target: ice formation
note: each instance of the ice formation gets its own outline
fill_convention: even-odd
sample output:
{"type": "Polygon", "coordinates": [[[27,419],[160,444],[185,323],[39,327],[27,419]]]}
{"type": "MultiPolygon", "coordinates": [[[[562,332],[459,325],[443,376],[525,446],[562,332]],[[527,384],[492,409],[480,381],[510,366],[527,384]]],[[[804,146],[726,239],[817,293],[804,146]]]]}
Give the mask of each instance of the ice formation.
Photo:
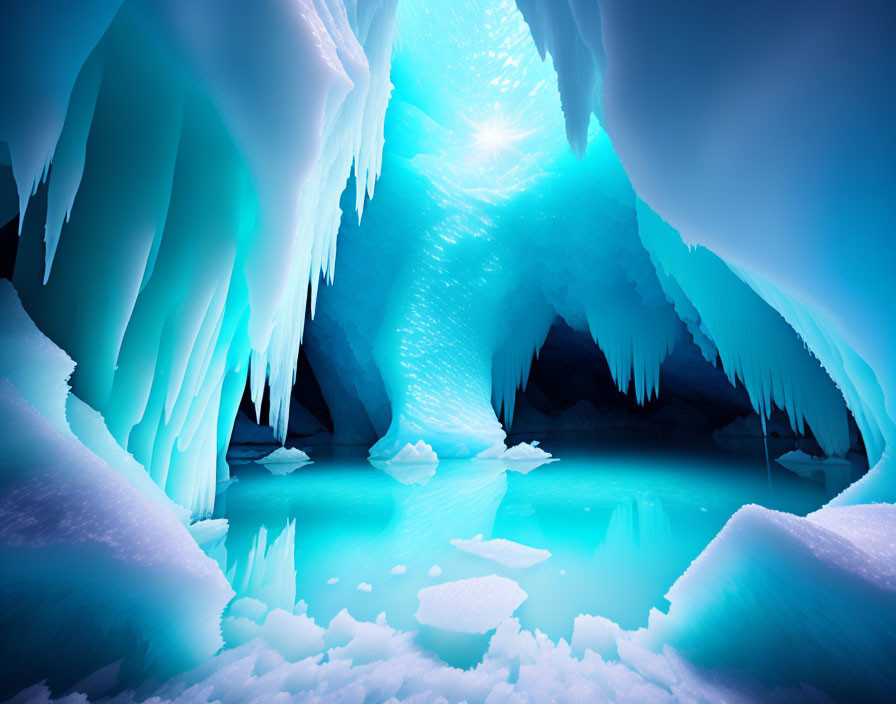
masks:
{"type": "Polygon", "coordinates": [[[419,606],[414,617],[422,624],[452,631],[471,633],[485,633],[497,627],[515,611],[528,597],[515,581],[505,577],[491,575],[486,577],[477,577],[449,582],[422,589],[418,592],[419,606]]]}
{"type": "Polygon", "coordinates": [[[173,499],[199,516],[211,513],[216,481],[228,478],[224,455],[249,369],[254,399],[260,404],[266,378],[270,383],[270,423],[283,440],[310,285],[312,309],[320,275],[331,277],[342,191],[352,171],[356,193],[350,208],[360,211],[379,173],[385,111],[390,89],[389,75],[395,0],[291,2],[272,0],[222,12],[217,3],[201,1],[186,14],[180,3],[109,0],[89,9],[42,3],[3,6],[1,23],[18,38],[3,48],[1,89],[6,107],[0,117],[0,142],[6,142],[19,205],[21,234],[15,276],[16,287],[37,324],[79,364],[71,382],[77,396],[106,417],[111,432],[173,499]],[[34,58],[34,41],[52,50],[34,58]],[[265,52],[252,49],[264,36],[265,52]]]}
{"type": "MultiPolygon", "coordinates": [[[[815,14],[800,3],[761,2],[709,12],[699,2],[683,11],[660,0],[637,3],[602,0],[599,15],[576,0],[517,0],[542,52],[551,54],[563,100],[572,146],[580,144],[590,108],[612,132],[614,147],[643,200],[689,242],[702,244],[729,264],[732,272],[784,318],[836,383],[862,431],[872,471],[835,500],[841,504],[896,499],[896,474],[888,448],[896,439],[896,367],[892,318],[891,234],[896,223],[887,185],[896,144],[890,126],[896,116],[895,102],[878,100],[877,81],[896,58],[891,37],[896,17],[887,3],[875,2],[859,10],[831,3],[815,14]],[[838,84],[840,99],[832,106],[826,80],[838,84]],[[788,32],[768,32],[770,26],[790,27],[788,32]],[[705,56],[724,57],[707,63],[705,56]]],[[[687,292],[702,278],[702,271],[684,272],[672,261],[671,277],[687,292]]],[[[697,260],[701,254],[674,258],[697,260]]]]}
{"type": "MultiPolygon", "coordinates": [[[[724,8],[651,1],[515,0],[457,3],[450,0],[267,0],[251,3],[103,0],[83,6],[42,0],[4,4],[0,18],[8,37],[0,49],[0,218],[20,217],[14,285],[0,284],[0,397],[5,428],[0,496],[5,694],[48,676],[56,693],[112,662],[120,686],[168,676],[212,657],[225,637],[232,648],[145,696],[235,701],[311,692],[331,696],[544,701],[574,692],[585,700],[715,700],[735,695],[699,669],[723,664],[757,679],[757,698],[784,684],[787,696],[816,696],[804,681],[834,696],[888,697],[894,633],[893,505],[896,495],[896,362],[892,304],[894,102],[885,88],[894,56],[894,14],[883,4],[744,3],[724,8]],[[227,524],[209,517],[230,476],[224,456],[247,381],[258,417],[266,401],[274,439],[284,442],[301,342],[341,441],[373,442],[370,454],[408,482],[426,482],[439,458],[547,459],[534,444],[504,449],[518,395],[553,324],[591,336],[620,390],[645,404],[658,394],[662,364],[679,343],[692,343],[747,393],[764,431],[776,407],[798,433],[809,427],[826,455],[843,456],[849,447],[847,407],[858,425],[873,470],[808,519],[746,507],[670,589],[668,613],[653,612],[648,628],[632,635],[597,617],[580,616],[570,645],[520,630],[510,617],[527,596],[513,581],[495,575],[436,585],[420,591],[420,623],[478,633],[497,628],[483,664],[466,672],[444,667],[384,621],[362,624],[344,612],[324,629],[295,601],[294,522],[273,541],[260,530],[247,559],[227,572],[239,598],[219,620],[232,592],[208,555],[220,554],[227,524]],[[45,648],[50,633],[67,648],[45,648]],[[402,41],[392,56],[395,21],[402,41]]],[[[588,427],[588,407],[573,408],[557,424],[588,427]]],[[[506,555],[498,541],[463,541],[468,550],[506,555]]],[[[814,472],[817,462],[789,457],[790,466],[814,472]]],[[[95,674],[83,688],[101,692],[104,675],[95,674]]]]}
{"type": "Polygon", "coordinates": [[[504,539],[483,540],[483,535],[478,535],[469,540],[459,539],[452,539],[449,543],[461,550],[485,559],[494,561],[506,566],[519,569],[531,567],[548,559],[552,554],[547,550],[534,548],[504,539]]]}
{"type": "Polygon", "coordinates": [[[0,650],[5,664],[0,682],[0,697],[11,696],[20,688],[46,678],[60,692],[110,663],[118,662],[114,679],[123,684],[136,684],[149,676],[165,678],[209,658],[222,646],[218,620],[232,593],[221,571],[202,552],[184,524],[188,517],[147,479],[144,469],[110,439],[101,418],[69,392],[68,380],[75,366],[71,359],[39,331],[25,313],[10,283],[0,280],[0,419],[6,432],[0,447],[0,587],[4,605],[0,619],[0,650]],[[48,647],[49,638],[60,647],[48,647]]]}

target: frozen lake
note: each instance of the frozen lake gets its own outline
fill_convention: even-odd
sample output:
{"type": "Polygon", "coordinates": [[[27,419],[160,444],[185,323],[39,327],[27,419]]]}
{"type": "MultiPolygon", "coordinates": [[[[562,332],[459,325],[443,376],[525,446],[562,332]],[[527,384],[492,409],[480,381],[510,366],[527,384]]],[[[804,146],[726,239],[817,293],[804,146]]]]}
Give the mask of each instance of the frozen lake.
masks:
{"type": "Polygon", "coordinates": [[[415,620],[419,589],[444,582],[495,574],[515,580],[529,596],[515,613],[525,629],[540,629],[554,640],[571,638],[575,617],[581,613],[605,616],[628,630],[646,625],[650,608],[666,609],[665,592],[740,506],[751,503],[804,516],[827,500],[822,485],[799,478],[773,463],[768,471],[763,456],[745,457],[709,448],[683,451],[555,445],[548,441],[544,447],[561,460],[538,466],[494,460],[441,460],[436,467],[372,466],[362,448],[309,448],[313,462],[279,477],[257,463],[230,464],[237,481],[219,499],[217,514],[231,522],[226,544],[228,570],[235,566],[237,582],[259,528],[266,527],[272,541],[292,519],[295,523],[296,597],[308,603],[308,614],[324,626],[343,608],[359,620],[372,620],[385,611],[389,624],[404,631],[418,630],[417,640],[457,666],[473,664],[487,645],[489,635],[454,633],[421,625],[415,620]],[[479,534],[486,540],[499,538],[550,552],[550,557],[529,567],[512,567],[458,548],[451,540],[470,540],[479,534]]]}

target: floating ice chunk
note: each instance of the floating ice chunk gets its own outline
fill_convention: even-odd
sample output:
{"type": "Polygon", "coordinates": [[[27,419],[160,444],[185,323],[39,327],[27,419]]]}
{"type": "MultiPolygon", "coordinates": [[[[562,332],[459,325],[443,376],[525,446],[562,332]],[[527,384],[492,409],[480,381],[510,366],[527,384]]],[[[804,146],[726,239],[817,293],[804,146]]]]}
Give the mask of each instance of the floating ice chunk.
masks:
{"type": "Polygon", "coordinates": [[[428,576],[433,577],[439,577],[442,573],[442,568],[438,565],[433,565],[427,572],[428,576]]]}
{"type": "Polygon", "coordinates": [[[438,458],[432,447],[422,440],[419,440],[414,446],[410,443],[406,444],[389,462],[399,464],[434,464],[438,463],[438,458]]]}
{"type": "Polygon", "coordinates": [[[404,575],[407,571],[407,566],[398,564],[394,566],[391,570],[391,575],[404,575]]]}
{"type": "Polygon", "coordinates": [[[469,540],[457,539],[450,540],[450,544],[465,552],[470,553],[482,558],[494,561],[509,567],[519,569],[531,567],[548,559],[552,555],[548,550],[535,548],[504,539],[495,539],[484,541],[482,535],[478,535],[469,540]]]}
{"type": "Polygon", "coordinates": [[[338,577],[332,577],[327,580],[327,584],[332,585],[338,583],[339,580],[338,577]]]}
{"type": "Polygon", "coordinates": [[[507,449],[503,442],[501,442],[487,448],[476,455],[476,459],[500,459],[504,457],[507,449]]]}
{"type": "Polygon", "coordinates": [[[368,592],[368,593],[372,591],[372,585],[368,583],[364,582],[362,582],[358,584],[357,589],[359,591],[368,592]]]}
{"type": "Polygon", "coordinates": [[[485,576],[449,582],[422,589],[418,592],[419,604],[415,617],[419,623],[447,630],[470,633],[485,633],[495,628],[503,621],[511,617],[516,609],[525,601],[527,595],[514,580],[495,575],[485,576]]]}
{"type": "Polygon", "coordinates": [[[280,463],[306,463],[310,461],[309,455],[297,448],[289,448],[281,447],[256,461],[263,464],[280,463]]]}
{"type": "Polygon", "coordinates": [[[852,465],[848,460],[836,457],[814,457],[809,455],[801,450],[793,450],[778,457],[775,462],[801,477],[817,481],[823,481],[828,489],[836,491],[844,488],[849,484],[852,472],[852,465]]]}

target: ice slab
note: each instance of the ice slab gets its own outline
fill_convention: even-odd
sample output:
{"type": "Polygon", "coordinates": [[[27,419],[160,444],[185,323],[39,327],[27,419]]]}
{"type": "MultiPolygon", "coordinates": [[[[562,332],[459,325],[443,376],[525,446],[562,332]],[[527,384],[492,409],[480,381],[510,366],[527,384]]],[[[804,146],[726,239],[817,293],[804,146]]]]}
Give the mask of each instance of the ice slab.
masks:
{"type": "Polygon", "coordinates": [[[450,539],[450,544],[465,552],[493,561],[512,568],[521,569],[531,567],[548,559],[552,555],[548,550],[535,548],[504,539],[483,540],[482,534],[468,540],[460,539],[450,539]]]}
{"type": "Polygon", "coordinates": [[[503,621],[511,617],[516,609],[525,601],[527,595],[513,579],[491,575],[449,582],[422,589],[418,592],[419,606],[415,616],[418,622],[446,630],[469,633],[485,633],[495,628],[503,621]]]}

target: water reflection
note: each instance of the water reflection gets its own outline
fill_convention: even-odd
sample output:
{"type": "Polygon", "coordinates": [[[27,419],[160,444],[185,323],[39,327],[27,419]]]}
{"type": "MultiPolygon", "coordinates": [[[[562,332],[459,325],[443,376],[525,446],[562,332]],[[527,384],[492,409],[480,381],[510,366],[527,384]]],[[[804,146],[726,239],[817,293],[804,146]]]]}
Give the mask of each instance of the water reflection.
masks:
{"type": "Polygon", "coordinates": [[[307,602],[309,615],[324,624],[345,607],[357,619],[372,620],[385,610],[390,624],[403,630],[418,630],[418,640],[459,664],[480,648],[474,638],[420,627],[413,617],[420,588],[447,581],[496,574],[516,580],[529,596],[517,612],[524,628],[539,628],[553,638],[570,638],[574,619],[580,612],[605,616],[630,629],[644,625],[651,607],[664,608],[667,589],[740,506],[750,502],[805,515],[825,501],[821,487],[772,467],[773,494],[769,494],[764,461],[745,462],[718,453],[704,457],[558,452],[563,461],[534,468],[502,460],[445,460],[436,465],[393,467],[368,463],[363,456],[313,455],[314,463],[281,477],[248,463],[232,467],[239,480],[221,498],[220,514],[231,522],[223,561],[240,591],[271,594],[282,602],[294,597],[278,580],[295,580],[294,598],[307,602]],[[468,540],[479,534],[549,550],[552,557],[528,568],[513,568],[453,547],[451,539],[468,540]],[[285,565],[280,548],[277,568],[258,567],[259,556],[290,520],[293,524],[294,565],[285,565]],[[405,573],[392,574],[395,565],[406,565],[405,573]],[[270,533],[262,540],[258,534],[264,525],[270,533]],[[357,589],[362,582],[371,585],[370,592],[357,589]],[[442,571],[436,577],[429,573],[435,565],[442,571]]]}

